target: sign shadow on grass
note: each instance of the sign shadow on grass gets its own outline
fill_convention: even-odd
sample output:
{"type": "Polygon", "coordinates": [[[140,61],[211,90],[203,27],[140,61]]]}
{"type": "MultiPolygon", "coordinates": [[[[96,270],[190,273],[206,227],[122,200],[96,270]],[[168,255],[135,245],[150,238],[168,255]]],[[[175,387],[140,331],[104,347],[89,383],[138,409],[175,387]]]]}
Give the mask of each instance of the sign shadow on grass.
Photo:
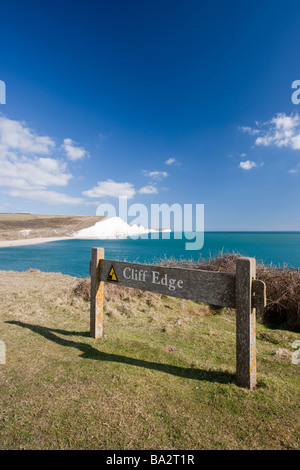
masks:
{"type": "Polygon", "coordinates": [[[29,324],[19,321],[7,321],[6,323],[26,328],[61,346],[77,348],[82,353],[80,357],[87,359],[97,360],[101,361],[121,363],[157,371],[167,373],[175,376],[202,381],[213,382],[224,384],[229,384],[233,383],[235,379],[235,375],[227,371],[216,371],[182,367],[169,364],[158,363],[111,353],[102,352],[86,343],[69,340],[57,336],[57,334],[68,336],[76,336],[89,337],[89,332],[84,332],[68,331],[29,324]]]}

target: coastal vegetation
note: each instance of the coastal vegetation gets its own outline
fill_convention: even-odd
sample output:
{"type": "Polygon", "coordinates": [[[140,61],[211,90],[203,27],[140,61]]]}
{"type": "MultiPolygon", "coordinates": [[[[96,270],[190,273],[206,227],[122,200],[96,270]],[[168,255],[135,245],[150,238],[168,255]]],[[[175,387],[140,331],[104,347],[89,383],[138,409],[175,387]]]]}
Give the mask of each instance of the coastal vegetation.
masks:
{"type": "MultiPolygon", "coordinates": [[[[79,279],[59,274],[32,270],[22,273],[0,271],[0,338],[6,344],[6,364],[0,365],[1,400],[0,425],[0,449],[260,449],[300,449],[298,424],[299,420],[298,394],[299,366],[292,362],[293,344],[299,337],[286,320],[283,326],[259,322],[257,326],[257,346],[258,388],[252,392],[235,386],[235,311],[116,286],[111,284],[105,284],[105,313],[104,338],[96,340],[89,337],[89,279],[79,279]]],[[[210,269],[222,269],[216,262],[210,269]]]]}
{"type": "MultiPolygon", "coordinates": [[[[256,277],[266,283],[267,297],[267,305],[264,309],[257,312],[258,319],[266,324],[275,325],[294,330],[300,332],[300,270],[286,267],[279,268],[271,265],[267,265],[258,261],[256,269],[256,277]]],[[[201,260],[197,262],[190,260],[163,260],[160,264],[172,266],[188,267],[192,269],[198,269],[223,272],[230,272],[234,273],[236,268],[236,259],[241,255],[237,254],[222,254],[213,258],[201,260]]]]}

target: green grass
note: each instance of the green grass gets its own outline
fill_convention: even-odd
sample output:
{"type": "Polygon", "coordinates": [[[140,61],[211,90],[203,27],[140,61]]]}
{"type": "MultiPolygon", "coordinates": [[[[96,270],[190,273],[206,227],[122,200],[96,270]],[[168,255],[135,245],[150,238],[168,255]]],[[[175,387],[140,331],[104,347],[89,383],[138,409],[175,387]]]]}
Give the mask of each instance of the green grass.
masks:
{"type": "Polygon", "coordinates": [[[105,306],[105,337],[97,341],[89,337],[89,303],[73,296],[72,289],[77,280],[58,274],[0,272],[1,312],[0,339],[6,342],[7,354],[6,365],[0,365],[0,386],[1,400],[0,423],[0,449],[280,449],[299,449],[299,365],[292,365],[290,357],[281,357],[274,353],[281,347],[292,352],[291,345],[300,334],[258,325],[257,344],[258,388],[253,392],[237,387],[234,382],[235,362],[235,319],[232,312],[226,311],[216,314],[208,306],[147,293],[138,295],[131,290],[107,290],[105,306]]]}

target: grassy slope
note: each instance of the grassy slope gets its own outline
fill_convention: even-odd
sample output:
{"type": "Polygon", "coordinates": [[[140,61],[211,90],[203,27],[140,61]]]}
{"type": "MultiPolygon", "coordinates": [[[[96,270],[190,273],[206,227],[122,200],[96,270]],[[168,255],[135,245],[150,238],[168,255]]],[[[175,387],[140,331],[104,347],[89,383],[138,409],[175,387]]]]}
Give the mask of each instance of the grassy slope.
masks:
{"type": "Polygon", "coordinates": [[[7,365],[0,365],[0,449],[282,449],[299,449],[299,366],[291,364],[291,358],[274,355],[276,349],[283,348],[292,351],[291,344],[300,334],[272,329],[258,324],[258,389],[252,393],[234,385],[235,357],[235,320],[230,312],[214,315],[206,305],[122,289],[108,288],[106,296],[105,338],[96,341],[88,337],[89,319],[89,303],[70,294],[77,279],[60,274],[0,272],[0,339],[5,341],[7,349],[7,365]]]}
{"type": "Polygon", "coordinates": [[[28,214],[0,213],[0,240],[9,240],[29,238],[42,237],[71,236],[72,233],[91,226],[92,226],[104,218],[100,216],[77,216],[28,214]],[[19,232],[23,230],[31,230],[28,236],[26,236],[19,232]]]}

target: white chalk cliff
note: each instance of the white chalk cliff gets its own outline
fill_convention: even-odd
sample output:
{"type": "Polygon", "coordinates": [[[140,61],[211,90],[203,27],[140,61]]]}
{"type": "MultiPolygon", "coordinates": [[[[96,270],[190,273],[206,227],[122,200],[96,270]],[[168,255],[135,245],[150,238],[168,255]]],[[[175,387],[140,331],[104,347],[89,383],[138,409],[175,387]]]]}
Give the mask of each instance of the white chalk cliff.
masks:
{"type": "MultiPolygon", "coordinates": [[[[86,239],[117,238],[121,238],[145,234],[152,232],[159,232],[156,230],[147,228],[134,224],[132,225],[128,224],[119,217],[108,217],[98,222],[95,225],[85,229],[83,229],[78,232],[74,234],[74,238],[86,239]]],[[[169,231],[168,229],[163,231],[169,231]]]]}

